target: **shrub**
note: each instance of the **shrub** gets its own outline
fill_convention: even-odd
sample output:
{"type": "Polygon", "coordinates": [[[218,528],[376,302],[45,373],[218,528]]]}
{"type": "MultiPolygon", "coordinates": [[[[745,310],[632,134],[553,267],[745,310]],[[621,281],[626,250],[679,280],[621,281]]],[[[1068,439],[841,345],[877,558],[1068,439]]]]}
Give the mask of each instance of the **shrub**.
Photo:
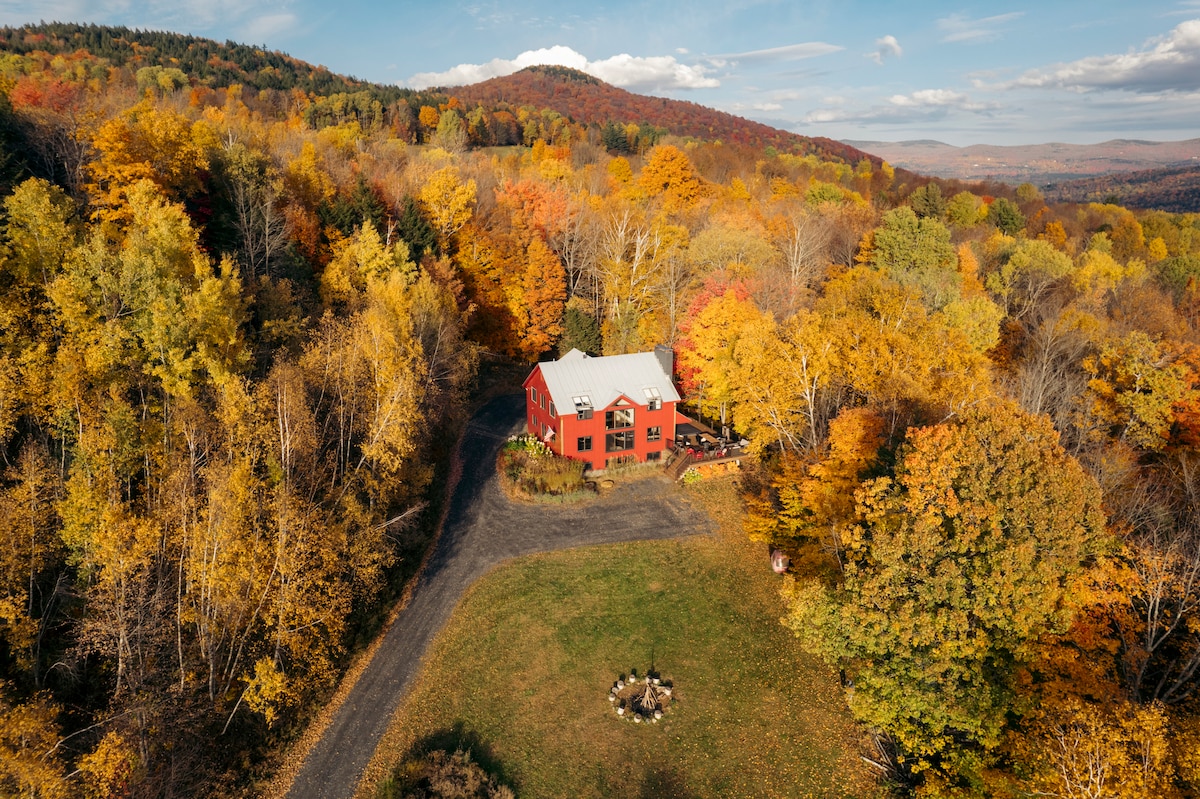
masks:
{"type": "Polygon", "coordinates": [[[377,799],[513,799],[514,795],[511,789],[500,784],[477,763],[472,760],[469,752],[460,749],[451,754],[441,750],[432,751],[422,756],[405,760],[394,769],[393,774],[379,785],[376,794],[377,799]]]}

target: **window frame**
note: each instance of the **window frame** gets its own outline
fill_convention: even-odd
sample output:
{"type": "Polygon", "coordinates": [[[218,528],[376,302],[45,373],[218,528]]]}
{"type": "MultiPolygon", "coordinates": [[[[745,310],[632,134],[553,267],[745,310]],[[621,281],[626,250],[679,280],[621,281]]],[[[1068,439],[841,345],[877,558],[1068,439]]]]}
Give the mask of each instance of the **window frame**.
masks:
{"type": "Polygon", "coordinates": [[[633,407],[621,407],[605,411],[605,431],[623,430],[634,427],[635,423],[635,415],[633,407]],[[619,423],[618,418],[625,421],[619,423]]]}
{"type": "Polygon", "coordinates": [[[636,437],[635,432],[631,429],[624,429],[613,432],[606,433],[605,438],[605,453],[618,453],[632,451],[636,445],[636,437]]]}

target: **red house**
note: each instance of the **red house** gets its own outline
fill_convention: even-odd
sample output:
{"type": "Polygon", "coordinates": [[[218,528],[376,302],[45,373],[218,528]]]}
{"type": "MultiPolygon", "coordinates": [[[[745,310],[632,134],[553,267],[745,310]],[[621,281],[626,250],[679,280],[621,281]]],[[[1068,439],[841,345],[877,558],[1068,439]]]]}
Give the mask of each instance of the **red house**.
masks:
{"type": "Polygon", "coordinates": [[[527,430],[547,443],[560,455],[585,461],[588,469],[603,469],[629,463],[661,460],[668,445],[675,437],[676,404],[681,400],[672,383],[673,351],[660,345],[652,352],[600,357],[592,357],[574,349],[556,361],[539,363],[525,381],[527,430]]]}

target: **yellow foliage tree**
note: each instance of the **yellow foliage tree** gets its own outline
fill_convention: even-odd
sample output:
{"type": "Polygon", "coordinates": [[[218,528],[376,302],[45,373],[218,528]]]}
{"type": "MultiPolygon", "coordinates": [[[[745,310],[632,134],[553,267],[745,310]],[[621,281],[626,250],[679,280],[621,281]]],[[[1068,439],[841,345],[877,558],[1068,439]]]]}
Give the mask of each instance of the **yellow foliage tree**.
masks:
{"type": "Polygon", "coordinates": [[[476,184],[473,178],[463,182],[458,167],[446,166],[434,172],[423,184],[419,193],[419,202],[438,237],[440,247],[446,252],[454,235],[471,219],[476,199],[476,184]]]}
{"type": "Polygon", "coordinates": [[[97,130],[92,142],[99,155],[90,167],[91,182],[86,186],[95,206],[94,217],[102,220],[127,221],[126,200],[128,191],[140,181],[151,180],[172,199],[181,200],[191,197],[200,190],[199,176],[209,167],[209,154],[218,146],[215,131],[204,121],[191,122],[176,112],[156,107],[151,101],[146,100],[104,124],[97,130]]]}
{"type": "Polygon", "coordinates": [[[56,718],[58,710],[43,697],[21,704],[14,704],[8,697],[8,686],[0,682],[0,795],[33,799],[65,799],[75,795],[57,752],[60,735],[56,718]]]}
{"type": "Polygon", "coordinates": [[[637,179],[637,186],[651,198],[661,197],[666,211],[693,210],[698,201],[707,194],[707,190],[685,153],[672,145],[660,145],[652,150],[637,179]]]}

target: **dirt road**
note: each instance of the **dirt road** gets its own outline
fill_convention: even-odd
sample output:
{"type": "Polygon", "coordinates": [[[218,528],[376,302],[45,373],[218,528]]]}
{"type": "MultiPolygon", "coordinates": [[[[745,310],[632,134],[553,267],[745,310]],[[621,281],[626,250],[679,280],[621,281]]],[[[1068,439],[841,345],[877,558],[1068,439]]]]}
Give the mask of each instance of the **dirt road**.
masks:
{"type": "Polygon", "coordinates": [[[290,799],[352,799],[361,775],[419,667],[430,641],[441,630],[469,585],[501,561],[524,555],[579,546],[625,541],[672,538],[710,531],[708,519],[686,502],[672,483],[657,476],[625,483],[594,500],[567,506],[521,504],[508,501],[500,490],[494,469],[500,445],[512,433],[522,432],[523,396],[500,397],[482,408],[470,422],[461,444],[462,476],[452,496],[443,532],[406,608],[384,634],[385,638],[319,741],[307,757],[286,796],[290,799]]]}

